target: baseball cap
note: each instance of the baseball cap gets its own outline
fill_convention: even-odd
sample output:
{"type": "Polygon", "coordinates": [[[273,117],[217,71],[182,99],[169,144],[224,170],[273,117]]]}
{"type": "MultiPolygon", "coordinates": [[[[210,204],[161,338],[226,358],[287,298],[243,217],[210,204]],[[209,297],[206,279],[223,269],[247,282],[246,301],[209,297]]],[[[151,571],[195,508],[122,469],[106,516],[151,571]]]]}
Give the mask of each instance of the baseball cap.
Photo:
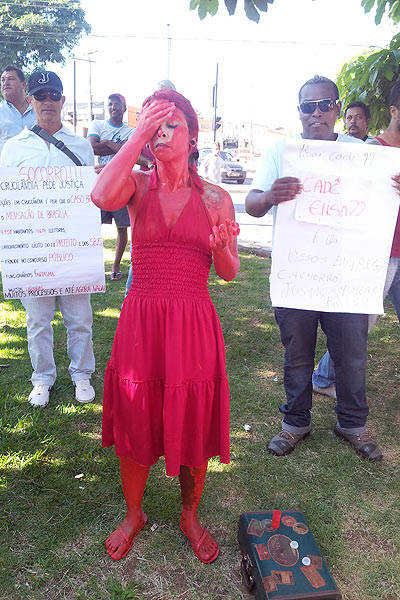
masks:
{"type": "Polygon", "coordinates": [[[63,91],[63,86],[61,81],[57,74],[51,71],[36,71],[31,74],[28,80],[28,95],[31,95],[41,89],[47,89],[59,91],[61,94],[63,91]]]}

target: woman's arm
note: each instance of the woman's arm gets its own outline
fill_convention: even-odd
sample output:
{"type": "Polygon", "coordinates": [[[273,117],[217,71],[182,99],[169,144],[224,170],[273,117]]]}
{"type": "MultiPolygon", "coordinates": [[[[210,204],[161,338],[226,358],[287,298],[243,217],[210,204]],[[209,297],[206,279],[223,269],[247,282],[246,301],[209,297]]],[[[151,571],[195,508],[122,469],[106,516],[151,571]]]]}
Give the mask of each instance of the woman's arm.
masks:
{"type": "Polygon", "coordinates": [[[136,128],[132,135],[113,158],[99,174],[91,195],[93,203],[100,208],[111,211],[117,210],[125,206],[136,191],[136,185],[132,170],[140,155],[142,148],[153,136],[161,124],[172,115],[175,105],[167,101],[162,100],[150,104],[144,107],[139,116],[136,128]]]}
{"type": "Polygon", "coordinates": [[[230,195],[220,187],[210,184],[205,184],[205,202],[214,223],[210,237],[210,246],[212,250],[215,270],[219,277],[227,281],[234,279],[239,269],[240,265],[237,247],[237,236],[239,233],[239,227],[235,220],[235,214],[233,204],[230,195]]]}

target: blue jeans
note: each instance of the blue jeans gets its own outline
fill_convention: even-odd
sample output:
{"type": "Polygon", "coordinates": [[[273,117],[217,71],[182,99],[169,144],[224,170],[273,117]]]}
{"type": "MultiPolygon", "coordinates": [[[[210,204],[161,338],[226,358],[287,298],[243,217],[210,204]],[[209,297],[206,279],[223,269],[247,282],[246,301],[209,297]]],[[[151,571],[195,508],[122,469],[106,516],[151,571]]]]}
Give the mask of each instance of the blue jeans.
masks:
{"type": "Polygon", "coordinates": [[[285,348],[284,371],[284,384],[286,395],[286,404],[281,405],[279,410],[285,415],[282,423],[294,428],[309,428],[311,420],[312,396],[312,383],[318,322],[327,336],[328,348],[335,362],[336,370],[337,403],[335,409],[340,427],[347,429],[357,429],[365,427],[368,413],[365,390],[365,372],[367,352],[368,315],[344,313],[330,313],[315,311],[284,308],[275,308],[275,317],[280,329],[281,340],[285,348]]]}
{"type": "MultiPolygon", "coordinates": [[[[384,300],[388,294],[396,310],[400,324],[400,258],[392,257],[389,262],[388,270],[383,293],[384,300]]],[[[317,386],[323,388],[327,387],[335,383],[335,367],[328,350],[324,355],[320,361],[312,377],[312,383],[317,386]]],[[[377,315],[369,315],[368,332],[372,329],[377,319],[377,315]]]]}
{"type": "Polygon", "coordinates": [[[400,324],[400,258],[396,258],[397,264],[397,269],[394,275],[393,280],[388,292],[389,297],[397,313],[398,319],[400,324]]]}
{"type": "Polygon", "coordinates": [[[131,287],[132,283],[133,276],[132,267],[132,242],[131,240],[130,249],[130,253],[131,257],[130,264],[127,281],[126,283],[125,296],[123,297],[126,297],[131,287]]]}
{"type": "Polygon", "coordinates": [[[125,296],[125,298],[131,288],[133,276],[132,269],[132,264],[130,264],[127,281],[126,283],[125,296]]]}

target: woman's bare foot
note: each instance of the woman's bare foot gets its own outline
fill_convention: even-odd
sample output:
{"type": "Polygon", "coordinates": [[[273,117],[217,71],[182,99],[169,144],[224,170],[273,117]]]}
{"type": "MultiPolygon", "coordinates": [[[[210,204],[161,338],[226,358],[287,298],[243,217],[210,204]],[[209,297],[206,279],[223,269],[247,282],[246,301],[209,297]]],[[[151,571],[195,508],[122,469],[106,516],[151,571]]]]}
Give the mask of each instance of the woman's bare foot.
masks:
{"type": "Polygon", "coordinates": [[[219,547],[206,528],[202,528],[198,521],[197,517],[193,512],[183,511],[180,520],[180,528],[183,534],[187,537],[191,544],[194,553],[197,558],[204,563],[211,563],[218,557],[219,551],[219,547]]]}
{"type": "Polygon", "coordinates": [[[122,559],[130,550],[135,537],[147,523],[148,519],[147,515],[141,511],[133,515],[129,513],[121,524],[106,540],[105,545],[107,554],[114,560],[122,559]]]}

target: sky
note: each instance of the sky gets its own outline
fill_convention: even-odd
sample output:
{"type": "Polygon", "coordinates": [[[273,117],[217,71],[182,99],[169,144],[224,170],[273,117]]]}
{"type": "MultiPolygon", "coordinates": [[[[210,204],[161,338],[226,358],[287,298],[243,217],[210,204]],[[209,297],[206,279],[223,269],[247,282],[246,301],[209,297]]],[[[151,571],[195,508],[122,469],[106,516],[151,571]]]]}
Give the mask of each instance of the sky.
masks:
{"type": "MultiPolygon", "coordinates": [[[[105,100],[110,93],[119,92],[126,97],[128,105],[138,106],[156,88],[157,82],[169,76],[178,90],[190,99],[194,107],[206,118],[212,115],[212,87],[215,82],[217,62],[219,66],[218,113],[223,120],[252,122],[294,129],[298,129],[297,92],[302,83],[317,74],[335,79],[343,63],[373,46],[385,47],[397,31],[388,19],[376,27],[372,12],[365,16],[360,0],[275,0],[258,24],[249,21],[242,10],[243,0],[239,0],[235,16],[229,18],[222,0],[218,15],[200,20],[196,11],[189,11],[189,0],[80,0],[92,33],[84,37],[74,51],[76,62],[77,102],[87,102],[89,95],[89,62],[90,58],[92,96],[94,100],[105,100]]],[[[62,76],[68,102],[73,99],[73,62],[69,57],[64,68],[59,65],[50,66],[62,76]]]]}

